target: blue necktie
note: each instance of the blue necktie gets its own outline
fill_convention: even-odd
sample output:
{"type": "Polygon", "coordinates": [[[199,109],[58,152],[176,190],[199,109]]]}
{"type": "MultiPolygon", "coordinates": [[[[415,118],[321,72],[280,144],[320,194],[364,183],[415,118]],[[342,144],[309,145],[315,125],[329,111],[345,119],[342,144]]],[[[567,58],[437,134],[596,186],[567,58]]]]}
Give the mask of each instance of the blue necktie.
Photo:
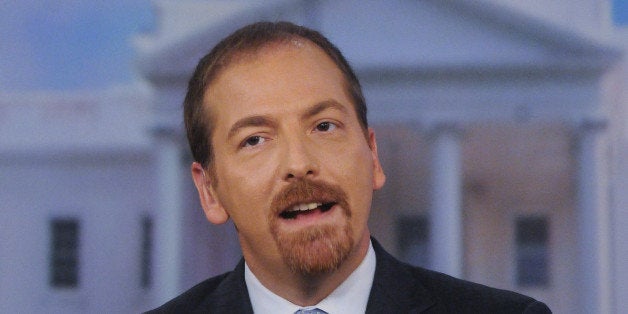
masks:
{"type": "Polygon", "coordinates": [[[328,314],[328,313],[318,308],[314,308],[312,309],[300,309],[295,312],[295,314],[328,314]]]}

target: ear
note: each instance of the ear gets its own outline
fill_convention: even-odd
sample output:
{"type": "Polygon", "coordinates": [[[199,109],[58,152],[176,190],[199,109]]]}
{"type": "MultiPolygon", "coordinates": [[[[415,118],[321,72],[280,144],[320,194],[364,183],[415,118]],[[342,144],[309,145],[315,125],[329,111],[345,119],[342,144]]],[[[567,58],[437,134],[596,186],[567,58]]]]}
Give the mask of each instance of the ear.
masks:
{"type": "Polygon", "coordinates": [[[229,218],[227,211],[223,207],[217,197],[216,192],[212,186],[210,177],[206,175],[205,170],[199,162],[192,162],[191,171],[195,186],[198,192],[201,204],[207,219],[214,224],[221,224],[226,222],[229,218]]]}
{"type": "Polygon", "coordinates": [[[368,130],[368,136],[369,146],[372,154],[373,164],[373,189],[376,190],[380,189],[384,184],[386,180],[386,176],[385,175],[378,156],[376,138],[374,130],[370,127],[368,130]]]}

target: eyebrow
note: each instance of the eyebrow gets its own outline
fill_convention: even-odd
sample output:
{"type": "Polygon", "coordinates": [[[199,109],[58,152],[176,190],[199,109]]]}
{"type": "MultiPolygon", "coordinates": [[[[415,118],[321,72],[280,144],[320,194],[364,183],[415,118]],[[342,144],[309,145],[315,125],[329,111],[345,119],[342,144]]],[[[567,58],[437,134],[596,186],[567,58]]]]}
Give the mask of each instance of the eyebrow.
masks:
{"type": "Polygon", "coordinates": [[[232,138],[240,129],[248,127],[265,126],[271,126],[276,124],[268,118],[264,116],[255,115],[257,116],[251,116],[243,118],[237,121],[229,130],[227,138],[232,138]]]}
{"type": "Polygon", "coordinates": [[[343,113],[347,114],[347,109],[338,102],[332,99],[327,99],[316,104],[307,110],[302,116],[302,118],[307,119],[312,117],[326,110],[331,109],[337,110],[343,113]]]}

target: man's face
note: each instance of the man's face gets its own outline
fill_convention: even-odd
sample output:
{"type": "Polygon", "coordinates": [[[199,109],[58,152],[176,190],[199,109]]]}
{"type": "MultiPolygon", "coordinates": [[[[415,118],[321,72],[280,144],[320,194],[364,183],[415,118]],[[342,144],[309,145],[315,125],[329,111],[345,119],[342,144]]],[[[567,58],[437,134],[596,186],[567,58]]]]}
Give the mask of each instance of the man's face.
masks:
{"type": "Polygon", "coordinates": [[[367,224],[373,190],[379,189],[385,180],[377,155],[374,133],[369,129],[367,136],[361,127],[346,88],[344,77],[330,58],[318,47],[306,40],[295,42],[271,45],[250,56],[245,56],[234,61],[216,77],[204,99],[204,103],[213,123],[212,146],[214,150],[212,177],[197,164],[193,165],[193,174],[207,218],[214,223],[221,223],[231,217],[237,229],[244,256],[251,269],[286,269],[305,274],[314,274],[334,270],[348,259],[361,259],[368,246],[369,234],[367,224]]]}

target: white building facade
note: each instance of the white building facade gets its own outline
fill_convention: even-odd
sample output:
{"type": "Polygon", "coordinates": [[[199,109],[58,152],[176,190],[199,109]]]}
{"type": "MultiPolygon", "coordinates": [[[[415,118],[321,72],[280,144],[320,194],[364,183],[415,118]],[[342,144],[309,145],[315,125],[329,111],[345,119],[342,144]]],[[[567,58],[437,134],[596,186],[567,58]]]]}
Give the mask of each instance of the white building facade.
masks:
{"type": "Polygon", "coordinates": [[[370,222],[373,235],[389,250],[402,259],[466,279],[528,294],[546,302],[555,313],[623,313],[628,307],[628,268],[623,261],[628,260],[628,207],[628,129],[628,63],[621,58],[628,35],[612,28],[609,1],[506,1],[281,1],[264,2],[234,1],[155,2],[159,29],[136,40],[138,69],[151,89],[137,88],[94,95],[55,98],[48,95],[35,95],[29,99],[3,100],[0,110],[0,222],[0,253],[14,257],[0,262],[0,312],[93,312],[136,312],[152,308],[209,276],[231,269],[241,255],[232,225],[212,226],[205,220],[189,175],[190,159],[182,128],[181,104],[189,76],[197,62],[219,40],[240,26],[259,20],[288,20],[318,29],[341,49],[358,74],[369,106],[369,121],[377,133],[381,157],[388,180],[385,187],[376,193],[370,222]],[[70,260],[73,251],[79,264],[75,287],[71,273],[54,284],[54,260],[70,260]],[[56,256],[60,239],[79,239],[56,256]]]}
{"type": "Polygon", "coordinates": [[[64,94],[60,93],[36,93],[20,96],[3,94],[0,105],[0,250],[2,257],[0,264],[0,313],[136,313],[146,309],[149,301],[147,256],[150,238],[148,234],[155,205],[155,189],[153,184],[156,170],[147,127],[150,118],[148,114],[149,94],[146,89],[132,87],[101,92],[64,94]]]}

